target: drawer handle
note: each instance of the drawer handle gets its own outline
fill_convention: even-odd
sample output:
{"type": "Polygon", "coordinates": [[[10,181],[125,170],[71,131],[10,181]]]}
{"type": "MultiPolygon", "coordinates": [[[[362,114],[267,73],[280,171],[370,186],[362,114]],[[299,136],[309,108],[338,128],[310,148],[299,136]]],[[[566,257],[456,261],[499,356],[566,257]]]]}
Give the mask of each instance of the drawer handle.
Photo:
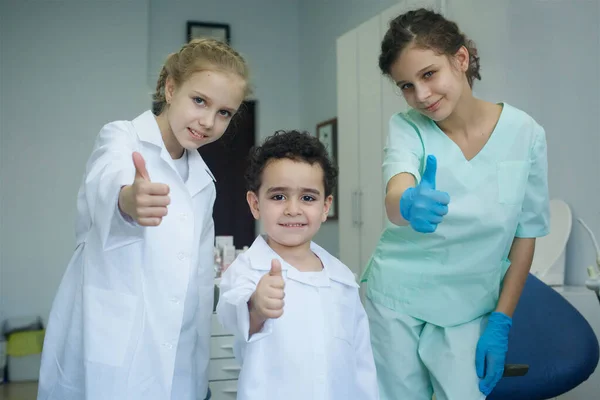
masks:
{"type": "Polygon", "coordinates": [[[224,350],[232,350],[233,352],[233,345],[222,345],[220,348],[224,350]]]}
{"type": "Polygon", "coordinates": [[[229,389],[225,389],[221,391],[224,393],[228,393],[227,394],[231,393],[235,394],[237,393],[237,389],[233,388],[229,389]]]}
{"type": "Polygon", "coordinates": [[[241,371],[241,367],[237,366],[231,366],[229,367],[223,367],[222,369],[223,371],[232,372],[237,372],[241,371]]]}

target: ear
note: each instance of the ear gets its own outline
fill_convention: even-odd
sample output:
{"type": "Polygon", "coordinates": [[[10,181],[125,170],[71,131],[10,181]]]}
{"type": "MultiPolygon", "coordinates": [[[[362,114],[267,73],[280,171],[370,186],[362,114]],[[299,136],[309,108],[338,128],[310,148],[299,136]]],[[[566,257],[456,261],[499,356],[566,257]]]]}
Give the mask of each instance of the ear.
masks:
{"type": "Polygon", "coordinates": [[[252,214],[255,219],[259,220],[260,216],[259,209],[259,203],[257,194],[252,191],[248,191],[247,194],[246,198],[252,214]]]}
{"type": "Polygon", "coordinates": [[[175,83],[173,79],[169,76],[166,81],[165,84],[165,98],[168,104],[169,103],[170,103],[173,97],[176,90],[175,83]]]}
{"type": "Polygon", "coordinates": [[[470,55],[468,50],[465,46],[461,46],[457,52],[456,53],[454,57],[456,64],[456,65],[460,71],[464,73],[468,70],[470,61],[470,55]]]}
{"type": "Polygon", "coordinates": [[[328,219],[327,218],[333,199],[333,195],[329,195],[325,200],[323,212],[322,217],[322,222],[324,222],[328,219]]]}

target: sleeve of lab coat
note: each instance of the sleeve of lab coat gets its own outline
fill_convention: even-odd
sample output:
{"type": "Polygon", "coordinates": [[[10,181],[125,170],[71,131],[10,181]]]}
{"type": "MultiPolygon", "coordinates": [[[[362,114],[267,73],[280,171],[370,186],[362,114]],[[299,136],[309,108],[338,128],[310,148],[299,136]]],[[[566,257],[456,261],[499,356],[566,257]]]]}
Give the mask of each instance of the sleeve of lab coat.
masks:
{"type": "Polygon", "coordinates": [[[358,400],[379,400],[379,394],[376,370],[370,339],[370,332],[367,315],[364,309],[357,290],[356,299],[355,325],[356,324],[354,344],[356,355],[357,387],[358,392],[354,398],[358,400]]]}
{"type": "Polygon", "coordinates": [[[219,301],[217,307],[217,315],[220,322],[226,330],[235,335],[237,340],[247,343],[251,343],[271,334],[273,320],[269,319],[265,322],[261,331],[249,337],[250,320],[249,317],[248,302],[250,298],[255,291],[259,281],[262,276],[258,272],[251,269],[242,253],[230,266],[224,273],[221,279],[219,301]]]}
{"type": "Polygon", "coordinates": [[[96,140],[93,150],[86,167],[86,174],[84,183],[87,202],[92,221],[92,228],[97,230],[104,249],[109,250],[143,239],[144,228],[123,216],[118,208],[118,197],[122,186],[132,184],[135,174],[132,158],[132,153],[139,150],[135,136],[125,127],[123,122],[114,122],[103,127],[96,140]]]}

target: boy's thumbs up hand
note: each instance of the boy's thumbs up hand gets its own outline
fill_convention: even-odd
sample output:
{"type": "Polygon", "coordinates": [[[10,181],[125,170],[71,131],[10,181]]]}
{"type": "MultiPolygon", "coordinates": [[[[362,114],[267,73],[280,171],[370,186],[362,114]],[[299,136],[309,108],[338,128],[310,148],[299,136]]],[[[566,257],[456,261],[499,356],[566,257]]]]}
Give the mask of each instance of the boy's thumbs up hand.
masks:
{"type": "Polygon", "coordinates": [[[271,263],[271,270],[261,278],[254,293],[251,297],[250,302],[251,311],[255,312],[256,316],[263,320],[270,319],[275,319],[281,317],[283,313],[284,301],[284,291],[285,283],[282,276],[282,270],[280,261],[274,258],[271,263]]]}

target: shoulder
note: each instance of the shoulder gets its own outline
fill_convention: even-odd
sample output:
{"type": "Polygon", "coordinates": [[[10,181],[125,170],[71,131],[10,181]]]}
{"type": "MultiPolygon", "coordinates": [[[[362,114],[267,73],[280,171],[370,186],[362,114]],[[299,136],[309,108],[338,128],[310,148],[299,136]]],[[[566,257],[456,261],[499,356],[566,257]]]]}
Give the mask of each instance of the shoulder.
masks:
{"type": "Polygon", "coordinates": [[[508,131],[513,135],[516,141],[521,141],[522,144],[531,149],[535,147],[537,143],[545,142],[545,129],[530,115],[526,112],[522,110],[505,103],[503,105],[502,117],[503,119],[503,130],[508,131]]]}
{"type": "Polygon", "coordinates": [[[134,124],[134,120],[116,120],[105,124],[101,129],[97,137],[96,145],[103,145],[111,142],[128,143],[137,142],[139,139],[136,128],[134,124]]]}
{"type": "Polygon", "coordinates": [[[414,109],[403,112],[399,112],[391,116],[389,123],[390,132],[395,133],[414,134],[419,135],[431,131],[433,127],[431,120],[414,109]]]}
{"type": "Polygon", "coordinates": [[[505,118],[507,123],[513,128],[519,128],[529,130],[533,132],[539,131],[543,131],[543,129],[539,123],[530,115],[526,112],[509,104],[505,103],[504,102],[503,107],[502,116],[505,118]]]}
{"type": "Polygon", "coordinates": [[[246,253],[242,253],[235,259],[223,273],[221,277],[221,285],[224,287],[234,286],[236,282],[240,279],[243,281],[256,281],[260,280],[260,274],[251,267],[251,263],[246,253]]]}
{"type": "Polygon", "coordinates": [[[337,258],[315,243],[311,241],[311,249],[320,259],[330,279],[349,287],[354,288],[358,288],[359,286],[353,273],[348,267],[337,258]]]}

